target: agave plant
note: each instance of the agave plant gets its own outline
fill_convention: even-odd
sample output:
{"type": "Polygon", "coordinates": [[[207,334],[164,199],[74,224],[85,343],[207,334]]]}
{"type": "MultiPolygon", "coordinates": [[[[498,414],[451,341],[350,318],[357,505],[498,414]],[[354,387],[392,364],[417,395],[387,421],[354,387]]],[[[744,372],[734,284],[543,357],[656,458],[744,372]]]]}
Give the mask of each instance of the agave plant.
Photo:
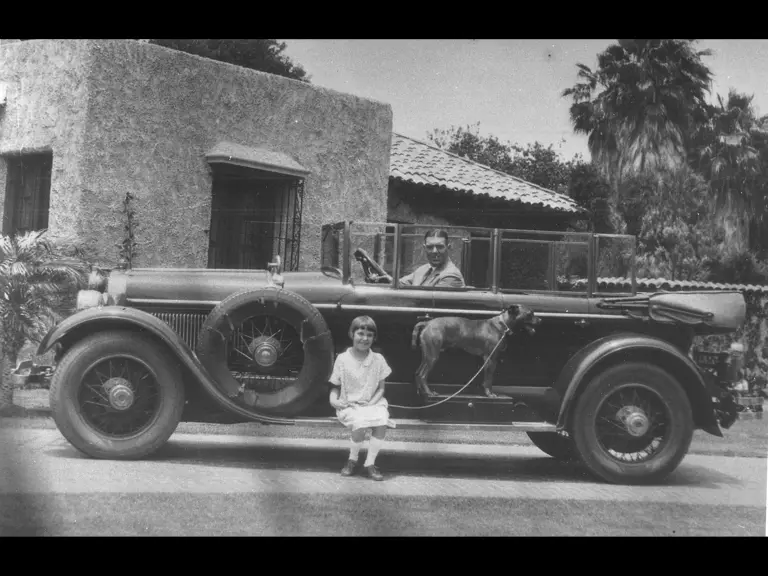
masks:
{"type": "Polygon", "coordinates": [[[19,353],[27,341],[39,342],[51,326],[74,310],[77,290],[86,285],[88,268],[81,250],[69,242],[52,240],[46,231],[32,231],[20,235],[0,237],[0,360],[2,367],[0,386],[0,414],[11,415],[17,411],[13,405],[13,385],[11,374],[16,365],[19,353]]]}

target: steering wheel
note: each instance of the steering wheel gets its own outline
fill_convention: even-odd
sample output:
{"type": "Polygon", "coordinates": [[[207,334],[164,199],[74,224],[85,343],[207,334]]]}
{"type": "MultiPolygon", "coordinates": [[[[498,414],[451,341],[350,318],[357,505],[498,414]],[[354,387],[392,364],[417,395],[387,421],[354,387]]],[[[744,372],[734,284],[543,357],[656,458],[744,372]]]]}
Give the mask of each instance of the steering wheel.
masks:
{"type": "Polygon", "coordinates": [[[362,265],[366,279],[366,282],[373,283],[388,283],[391,281],[389,276],[377,262],[370,258],[366,251],[361,248],[357,248],[354,253],[355,258],[362,265]]]}

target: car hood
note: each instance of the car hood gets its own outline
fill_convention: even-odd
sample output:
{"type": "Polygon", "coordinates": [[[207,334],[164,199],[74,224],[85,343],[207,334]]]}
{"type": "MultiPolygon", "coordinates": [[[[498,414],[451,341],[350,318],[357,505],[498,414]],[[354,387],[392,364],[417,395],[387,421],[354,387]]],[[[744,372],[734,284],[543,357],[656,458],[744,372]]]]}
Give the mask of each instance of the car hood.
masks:
{"type": "MultiPolygon", "coordinates": [[[[111,294],[119,294],[126,303],[138,305],[173,301],[180,304],[186,302],[213,305],[234,294],[245,290],[268,287],[268,273],[263,270],[178,269],[155,269],[135,269],[125,272],[114,272],[110,274],[108,288],[111,294]]],[[[330,278],[319,272],[286,272],[282,274],[284,282],[284,289],[293,291],[305,297],[311,302],[334,301],[351,289],[338,279],[330,278]]]]}

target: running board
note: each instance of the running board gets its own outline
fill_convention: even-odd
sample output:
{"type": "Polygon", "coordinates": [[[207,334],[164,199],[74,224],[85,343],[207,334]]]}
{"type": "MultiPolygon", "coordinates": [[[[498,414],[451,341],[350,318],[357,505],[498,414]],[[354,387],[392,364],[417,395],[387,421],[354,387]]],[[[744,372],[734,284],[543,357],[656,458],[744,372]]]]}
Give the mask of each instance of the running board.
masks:
{"type": "MultiPolygon", "coordinates": [[[[426,429],[431,430],[447,430],[488,432],[501,431],[524,431],[557,432],[557,425],[544,422],[520,422],[498,423],[468,423],[432,422],[415,419],[393,419],[397,429],[408,430],[426,429]]],[[[305,426],[315,428],[325,428],[332,427],[341,428],[342,426],[336,418],[296,418],[294,421],[296,426],[305,426]]]]}

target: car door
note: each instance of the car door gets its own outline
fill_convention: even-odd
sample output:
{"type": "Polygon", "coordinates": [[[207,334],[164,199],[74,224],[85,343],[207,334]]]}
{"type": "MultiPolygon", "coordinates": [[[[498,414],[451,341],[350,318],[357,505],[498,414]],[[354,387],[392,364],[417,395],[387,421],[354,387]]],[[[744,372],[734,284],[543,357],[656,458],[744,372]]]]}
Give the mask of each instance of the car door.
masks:
{"type": "MultiPolygon", "coordinates": [[[[430,317],[455,316],[471,320],[486,320],[501,313],[503,306],[502,294],[492,289],[493,276],[490,272],[493,260],[492,231],[487,229],[471,229],[451,228],[451,261],[461,272],[465,283],[463,287],[436,286],[433,290],[434,309],[430,317]]],[[[453,393],[457,386],[466,384],[482,365],[483,359],[458,349],[453,349],[442,354],[429,375],[430,385],[440,392],[453,393]]],[[[476,381],[478,387],[483,378],[479,377],[476,381]]]]}
{"type": "MultiPolygon", "coordinates": [[[[350,272],[353,288],[342,297],[333,315],[335,326],[332,328],[339,352],[352,344],[347,332],[353,318],[362,315],[370,316],[377,323],[378,337],[372,349],[384,355],[392,370],[389,379],[387,397],[397,404],[397,399],[405,397],[412,403],[415,389],[412,384],[421,358],[418,349],[412,347],[412,336],[415,325],[434,310],[433,291],[431,287],[397,285],[393,282],[382,284],[368,283],[360,262],[355,259],[354,252],[360,248],[391,277],[397,273],[394,255],[395,226],[352,224],[349,237],[350,272]],[[398,383],[406,384],[400,392],[396,390],[398,383]]],[[[414,240],[409,245],[409,239],[418,239],[419,231],[409,233],[400,245],[401,266],[397,266],[401,278],[423,263],[418,257],[405,259],[403,255],[409,253],[419,254],[414,240]]]]}
{"type": "Polygon", "coordinates": [[[530,232],[528,237],[502,233],[500,240],[499,287],[505,308],[513,304],[522,305],[531,309],[542,320],[533,336],[523,330],[508,336],[507,347],[495,379],[499,386],[528,387],[550,387],[569,358],[592,339],[592,329],[586,283],[570,284],[566,279],[570,274],[580,277],[587,276],[587,258],[589,254],[589,237],[585,235],[548,235],[530,232]]]}

